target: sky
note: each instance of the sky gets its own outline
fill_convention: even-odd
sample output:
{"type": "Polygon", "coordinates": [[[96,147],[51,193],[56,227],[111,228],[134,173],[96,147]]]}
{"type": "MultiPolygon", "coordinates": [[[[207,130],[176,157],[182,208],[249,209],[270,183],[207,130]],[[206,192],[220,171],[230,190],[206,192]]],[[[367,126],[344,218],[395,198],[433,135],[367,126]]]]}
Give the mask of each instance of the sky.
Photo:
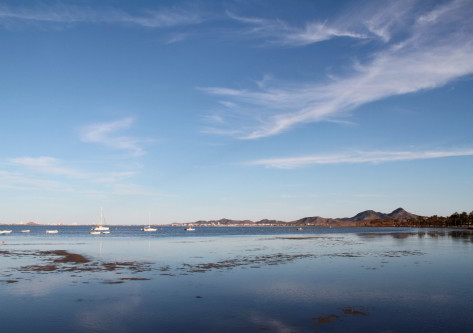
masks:
{"type": "Polygon", "coordinates": [[[152,223],[160,224],[225,218],[259,220],[264,218],[290,221],[309,216],[348,217],[369,209],[388,213],[399,207],[420,215],[443,215],[473,211],[473,0],[417,1],[288,1],[146,1],[142,0],[0,1],[0,223],[98,223],[102,206],[108,224],[146,224],[150,213],[152,223]]]}

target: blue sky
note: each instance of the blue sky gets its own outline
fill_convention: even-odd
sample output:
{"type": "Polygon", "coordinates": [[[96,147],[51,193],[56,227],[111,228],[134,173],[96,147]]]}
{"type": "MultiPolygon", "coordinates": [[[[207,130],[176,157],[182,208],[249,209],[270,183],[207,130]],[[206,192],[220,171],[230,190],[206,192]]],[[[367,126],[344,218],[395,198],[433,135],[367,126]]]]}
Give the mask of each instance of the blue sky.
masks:
{"type": "Polygon", "coordinates": [[[150,213],[154,224],[219,218],[292,220],[307,216],[346,217],[367,209],[389,212],[399,207],[420,215],[444,215],[473,209],[473,2],[467,0],[417,1],[0,1],[0,222],[96,223],[102,206],[109,224],[143,224],[150,213]]]}

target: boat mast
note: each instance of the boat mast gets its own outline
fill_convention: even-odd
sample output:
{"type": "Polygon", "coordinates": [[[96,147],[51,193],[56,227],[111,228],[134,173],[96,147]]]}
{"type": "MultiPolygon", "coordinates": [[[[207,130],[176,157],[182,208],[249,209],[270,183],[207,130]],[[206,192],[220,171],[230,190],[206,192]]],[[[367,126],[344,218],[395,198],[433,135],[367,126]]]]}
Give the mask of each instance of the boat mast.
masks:
{"type": "Polygon", "coordinates": [[[103,207],[101,207],[101,225],[104,225],[105,223],[105,221],[103,213],[103,207]]]}

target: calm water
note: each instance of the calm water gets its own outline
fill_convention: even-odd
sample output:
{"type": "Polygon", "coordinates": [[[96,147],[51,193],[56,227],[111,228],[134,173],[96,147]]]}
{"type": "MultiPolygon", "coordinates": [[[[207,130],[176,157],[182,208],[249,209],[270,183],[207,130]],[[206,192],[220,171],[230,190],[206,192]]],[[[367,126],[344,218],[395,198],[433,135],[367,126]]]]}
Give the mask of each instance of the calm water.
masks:
{"type": "Polygon", "coordinates": [[[326,228],[305,228],[301,231],[286,227],[240,228],[197,228],[193,233],[177,227],[162,227],[155,233],[143,233],[136,227],[112,227],[111,235],[93,236],[88,234],[89,227],[57,227],[59,235],[45,235],[45,227],[33,226],[29,234],[18,233],[23,227],[12,227],[13,234],[0,236],[0,332],[289,332],[471,332],[473,325],[473,231],[426,229],[326,228]],[[84,263],[69,262],[61,250],[81,255],[91,261],[84,263]]]}

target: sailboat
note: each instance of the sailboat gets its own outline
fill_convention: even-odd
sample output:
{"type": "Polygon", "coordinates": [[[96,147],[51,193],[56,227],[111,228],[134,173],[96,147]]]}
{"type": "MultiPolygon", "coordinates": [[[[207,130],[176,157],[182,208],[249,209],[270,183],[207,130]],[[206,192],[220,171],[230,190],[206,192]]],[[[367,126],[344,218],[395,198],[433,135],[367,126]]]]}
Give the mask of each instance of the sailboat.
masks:
{"type": "Polygon", "coordinates": [[[156,228],[152,228],[150,225],[150,213],[149,215],[149,222],[148,227],[143,227],[141,230],[145,232],[156,232],[157,230],[156,228]]]}
{"type": "Polygon", "coordinates": [[[103,213],[103,208],[101,208],[101,221],[100,225],[98,225],[92,228],[90,234],[95,234],[93,235],[102,234],[110,234],[109,227],[104,226],[105,222],[104,216],[103,213]]]}

